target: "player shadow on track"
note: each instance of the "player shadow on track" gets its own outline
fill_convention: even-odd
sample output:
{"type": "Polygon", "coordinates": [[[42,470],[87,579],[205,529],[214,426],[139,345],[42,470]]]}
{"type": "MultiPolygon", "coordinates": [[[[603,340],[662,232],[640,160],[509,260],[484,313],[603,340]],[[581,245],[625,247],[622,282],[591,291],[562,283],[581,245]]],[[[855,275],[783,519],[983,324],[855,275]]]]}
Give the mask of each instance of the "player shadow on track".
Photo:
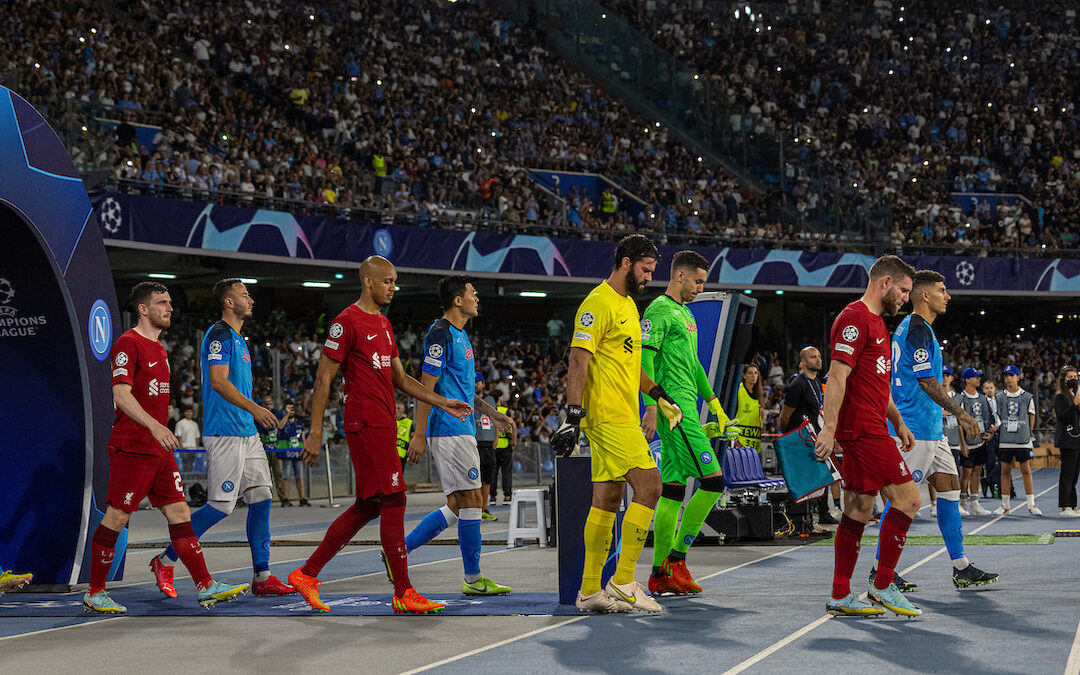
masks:
{"type": "Polygon", "coordinates": [[[912,672],[943,672],[993,674],[1009,675],[1017,671],[993,667],[991,659],[964,658],[964,653],[977,650],[980,643],[989,648],[998,639],[987,633],[970,633],[967,637],[950,632],[944,633],[932,627],[920,626],[920,619],[910,620],[898,618],[894,620],[886,619],[841,619],[842,626],[861,633],[857,638],[831,638],[821,637],[809,640],[801,647],[805,650],[822,653],[821,659],[827,662],[836,654],[871,657],[881,663],[893,664],[897,669],[912,672]]]}
{"type": "MultiPolygon", "coordinates": [[[[740,624],[756,616],[755,612],[732,607],[709,604],[690,597],[666,597],[658,599],[664,608],[663,614],[651,615],[640,612],[624,614],[597,615],[575,625],[587,629],[584,635],[576,639],[568,639],[564,636],[544,640],[540,643],[553,651],[558,670],[582,671],[595,669],[597,654],[603,654],[604,672],[625,674],[656,675],[658,662],[662,662],[660,649],[669,654],[698,655],[703,662],[710,657],[701,648],[714,636],[725,636],[727,625],[740,624]]],[[[732,597],[714,589],[713,598],[728,603],[732,597]]],[[[724,647],[739,646],[736,642],[724,637],[724,647]]]]}
{"type": "Polygon", "coordinates": [[[997,583],[995,585],[976,591],[967,590],[937,599],[918,599],[917,604],[926,611],[922,619],[935,615],[943,616],[955,621],[963,621],[971,625],[977,632],[996,629],[1005,630],[1018,635],[1038,635],[1042,638],[1048,638],[1055,634],[1066,642],[1071,642],[1075,632],[1070,629],[1059,630],[1047,628],[1045,624],[1040,625],[1029,621],[1026,617],[1033,616],[1032,612],[1017,612],[1015,605],[1006,605],[1005,599],[1015,600],[1015,589],[997,583]],[[991,594],[1013,590],[1014,595],[994,599],[991,594]],[[998,619],[1002,622],[998,625],[994,619],[998,619]]]}

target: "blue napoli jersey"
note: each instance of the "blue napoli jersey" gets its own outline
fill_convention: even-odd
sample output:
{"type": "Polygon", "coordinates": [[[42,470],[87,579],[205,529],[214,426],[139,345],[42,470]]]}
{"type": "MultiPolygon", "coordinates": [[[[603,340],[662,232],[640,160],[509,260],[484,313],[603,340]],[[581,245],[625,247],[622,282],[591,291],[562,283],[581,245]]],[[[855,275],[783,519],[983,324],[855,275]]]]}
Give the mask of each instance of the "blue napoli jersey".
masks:
{"type": "MultiPolygon", "coordinates": [[[[468,335],[455,327],[444,317],[433,322],[425,338],[422,372],[438,377],[434,391],[447,398],[463,401],[470,405],[474,404],[475,378],[474,353],[468,335]]],[[[464,435],[475,436],[475,424],[473,414],[462,421],[433,406],[429,414],[426,433],[427,437],[440,437],[464,435]]]]}
{"type": "MultiPolygon", "coordinates": [[[[892,340],[892,371],[891,394],[903,420],[917,440],[933,441],[942,440],[944,433],[942,421],[943,409],[922,390],[918,381],[923,378],[932,377],[940,383],[942,379],[942,353],[932,326],[917,314],[911,314],[902,321],[895,331],[892,340]]],[[[897,435],[890,421],[888,428],[891,435],[897,435]]]]}
{"type": "Polygon", "coordinates": [[[228,379],[245,398],[252,399],[252,374],[251,359],[245,340],[224,321],[218,321],[206,332],[201,347],[201,362],[203,406],[203,436],[252,436],[258,433],[252,414],[227,402],[223,397],[212,389],[209,370],[210,365],[228,365],[228,379]]]}

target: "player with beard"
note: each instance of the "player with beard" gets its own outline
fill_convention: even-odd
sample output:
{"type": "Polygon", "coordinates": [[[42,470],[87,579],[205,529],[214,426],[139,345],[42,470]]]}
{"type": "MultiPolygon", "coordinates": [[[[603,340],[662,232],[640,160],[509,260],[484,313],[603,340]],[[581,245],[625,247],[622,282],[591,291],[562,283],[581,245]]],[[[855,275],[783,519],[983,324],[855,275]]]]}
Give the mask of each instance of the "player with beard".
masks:
{"type": "MultiPolygon", "coordinates": [[[[246,531],[253,562],[252,594],[262,596],[288,595],[297,591],[270,574],[270,514],[273,496],[271,491],[272,479],[267,458],[255,423],[267,429],[277,426],[277,418],[273,412],[252,400],[252,365],[245,338],[239,333],[245,321],[252,317],[254,302],[240,278],[227,278],[218,282],[213,289],[213,297],[221,312],[221,319],[210,327],[204,337],[201,348],[203,395],[203,438],[208,464],[208,502],[192,515],[192,527],[197,537],[231,514],[241,493],[247,502],[246,531]]],[[[168,597],[176,598],[172,566],[178,555],[171,545],[159,556],[155,556],[149,563],[159,590],[168,597]]]]}
{"type": "Polygon", "coordinates": [[[635,579],[635,566],[644,546],[661,489],[661,478],[640,425],[638,390],[649,395],[664,416],[668,429],[673,431],[683,415],[673,399],[643,371],[641,364],[642,333],[635,299],[651,279],[660,253],[644,235],[634,234],[623,238],[617,246],[613,269],[608,278],[592,290],[577,310],[569,357],[567,381],[567,417],[551,439],[552,450],[564,457],[577,449],[582,429],[590,442],[593,501],[584,528],[584,562],[581,587],[575,605],[587,612],[661,611],[661,607],[635,579]],[[628,482],[633,489],[633,500],[624,513],[620,554],[615,574],[603,590],[600,586],[602,571],[609,554],[613,525],[628,482]]]}
{"type": "MultiPolygon", "coordinates": [[[[784,401],[779,418],[781,433],[787,434],[808,421],[815,432],[821,429],[821,408],[824,396],[822,384],[818,377],[822,367],[822,358],[819,350],[811,345],[800,350],[799,371],[784,389],[784,401]]],[[[837,525],[840,512],[838,507],[834,515],[829,507],[830,494],[825,494],[817,500],[819,523],[837,525]]],[[[832,497],[838,504],[840,499],[840,483],[834,483],[828,487],[832,497]]],[[[833,459],[838,465],[841,459],[837,454],[833,459]]]]}
{"type": "Polygon", "coordinates": [[[850,580],[857,560],[863,529],[873,514],[874,500],[879,491],[893,506],[881,521],[880,536],[881,546],[876,579],[867,591],[870,600],[900,615],[917,616],[922,612],[905,598],[894,583],[894,573],[913,517],[920,507],[920,494],[901,453],[911,451],[915,441],[892,400],[889,335],[881,314],[895,315],[909,298],[914,270],[896,255],[884,255],[870,267],[868,286],[862,298],[846,306],[833,323],[830,337],[831,363],[823,407],[824,424],[815,441],[815,452],[822,462],[834,452],[836,443],[843,444],[844,458],[841,470],[845,483],[843,514],[835,538],[833,587],[826,609],[830,615],[869,616],[885,611],[864,601],[851,591],[850,580]],[[899,448],[886,428],[886,418],[891,422],[900,441],[899,448]]]}
{"type": "MultiPolygon", "coordinates": [[[[896,406],[915,439],[914,448],[903,456],[916,486],[928,482],[936,491],[936,518],[953,566],[952,582],[958,589],[989,584],[997,580],[997,574],[983,572],[970,563],[965,555],[960,507],[961,485],[955,461],[943,431],[943,409],[955,416],[964,434],[970,439],[978,434],[977,424],[956,399],[950,397],[942,384],[942,351],[933,328],[934,321],[945,312],[951,297],[946,289],[943,275],[931,270],[920,270],[914,275],[911,296],[913,312],[900,323],[893,335],[892,346],[893,375],[891,393],[896,406]]],[[[915,590],[915,586],[894,573],[894,582],[901,591],[915,590]]],[[[899,447],[901,441],[890,422],[890,433],[899,447]]],[[[887,517],[891,505],[887,502],[882,519],[887,517]]],[[[871,570],[870,581],[875,581],[875,571],[871,570]]]]}
{"type": "Polygon", "coordinates": [[[362,287],[360,298],[338,315],[329,328],[317,371],[312,401],[312,427],[301,457],[313,466],[322,448],[322,424],[331,384],[341,368],[345,382],[344,427],[356,478],[356,501],[331,524],[319,546],[301,567],[290,573],[289,580],[313,608],[328,613],[329,607],[319,598],[317,575],[363,526],[378,516],[384,564],[394,588],[393,612],[425,614],[442,611],[444,605],[428,600],[413,588],[409,578],[403,528],[406,485],[397,449],[397,427],[395,419],[395,389],[441,409],[458,419],[468,418],[471,409],[467,403],[438,395],[404,372],[390,322],[381,312],[392,302],[398,276],[392,263],[379,256],[371,256],[364,261],[358,271],[362,287]]]}
{"type": "Polygon", "coordinates": [[[127,609],[109,597],[104,586],[113,563],[118,536],[145,496],[168,520],[170,541],[196,583],[198,603],[209,608],[220,601],[230,601],[248,591],[249,584],[229,585],[213,580],[207,569],[200,544],[192,527],[190,510],[184,498],[181,476],[172,452],[180,447],[180,440],[165,426],[168,411],[170,371],[167,352],[159,339],[160,333],[171,325],[172,303],[167,288],[158,282],[141,282],[132,289],[130,304],[139,317],[137,325],[120,336],[111,350],[112,385],[116,416],[108,443],[109,469],[107,509],[92,538],[89,587],[83,598],[84,608],[92,613],[125,614],[127,609]]]}

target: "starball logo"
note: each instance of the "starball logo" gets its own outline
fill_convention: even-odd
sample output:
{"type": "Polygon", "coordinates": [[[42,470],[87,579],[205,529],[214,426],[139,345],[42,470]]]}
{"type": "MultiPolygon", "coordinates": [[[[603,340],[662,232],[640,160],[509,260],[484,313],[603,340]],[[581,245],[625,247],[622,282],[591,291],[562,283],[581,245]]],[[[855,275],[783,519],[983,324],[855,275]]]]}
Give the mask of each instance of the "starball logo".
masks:
{"type": "Polygon", "coordinates": [[[0,338],[32,337],[37,335],[39,329],[47,324],[47,319],[43,314],[20,316],[15,304],[16,293],[14,285],[5,278],[0,278],[0,338]]]}

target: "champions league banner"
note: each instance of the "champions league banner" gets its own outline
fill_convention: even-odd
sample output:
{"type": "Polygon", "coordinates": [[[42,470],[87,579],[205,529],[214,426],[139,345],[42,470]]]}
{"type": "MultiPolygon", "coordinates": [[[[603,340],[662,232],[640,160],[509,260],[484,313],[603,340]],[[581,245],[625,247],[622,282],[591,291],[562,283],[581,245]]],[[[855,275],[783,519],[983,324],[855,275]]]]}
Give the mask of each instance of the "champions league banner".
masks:
{"type": "MultiPolygon", "coordinates": [[[[230,252],[358,263],[371,254],[383,255],[401,268],[590,279],[605,278],[610,271],[616,243],[391,225],[318,216],[295,216],[286,213],[106,192],[93,197],[103,235],[108,239],[230,252]]],[[[699,246],[694,249],[711,261],[708,281],[731,287],[797,287],[863,290],[873,255],[699,246]]],[[[904,255],[905,260],[920,269],[935,269],[945,276],[950,290],[964,292],[1080,292],[1080,260],[1039,258],[974,258],[950,256],[904,255]]],[[[660,246],[665,261],[687,246],[660,246]]],[[[666,280],[668,267],[662,264],[657,267],[656,278],[666,280]]]]}
{"type": "MultiPolygon", "coordinates": [[[[34,573],[34,584],[65,588],[88,578],[89,533],[101,519],[108,467],[106,447],[114,412],[107,358],[119,326],[114,286],[100,231],[83,183],[60,139],[30,104],[7,89],[0,89],[0,261],[0,446],[0,568],[34,573]]],[[[122,569],[122,555],[117,555],[113,577],[122,569]]]]}

